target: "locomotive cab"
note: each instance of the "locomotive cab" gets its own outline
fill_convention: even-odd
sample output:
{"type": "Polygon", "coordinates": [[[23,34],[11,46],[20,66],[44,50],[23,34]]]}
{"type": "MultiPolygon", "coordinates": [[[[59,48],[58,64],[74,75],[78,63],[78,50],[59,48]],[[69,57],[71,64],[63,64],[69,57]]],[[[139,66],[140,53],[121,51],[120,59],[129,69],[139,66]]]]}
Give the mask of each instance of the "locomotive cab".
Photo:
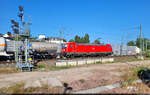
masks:
{"type": "Polygon", "coordinates": [[[67,57],[80,56],[99,56],[103,55],[103,56],[107,55],[111,55],[112,53],[112,48],[110,44],[102,45],[97,44],[93,44],[79,43],[72,42],[68,43],[64,43],[62,46],[62,50],[61,51],[63,56],[67,57]]]}
{"type": "Polygon", "coordinates": [[[76,43],[74,42],[70,42],[72,43],[64,43],[62,46],[62,51],[61,51],[64,57],[65,56],[71,56],[75,51],[76,43]]]}
{"type": "Polygon", "coordinates": [[[74,43],[64,43],[62,46],[62,53],[73,52],[75,52],[74,49],[75,51],[75,47],[76,43],[72,42],[74,43]]]}

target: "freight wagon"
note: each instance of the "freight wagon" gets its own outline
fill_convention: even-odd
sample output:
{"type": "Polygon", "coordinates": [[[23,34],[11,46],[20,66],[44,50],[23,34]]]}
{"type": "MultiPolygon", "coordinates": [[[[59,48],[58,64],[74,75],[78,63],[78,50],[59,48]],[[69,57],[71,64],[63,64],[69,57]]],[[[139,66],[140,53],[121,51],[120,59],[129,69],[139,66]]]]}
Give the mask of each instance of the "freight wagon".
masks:
{"type": "MultiPolygon", "coordinates": [[[[29,51],[30,55],[34,56],[34,58],[43,58],[56,57],[58,53],[59,54],[61,52],[60,45],[55,43],[44,42],[40,42],[36,41],[38,42],[30,42],[29,47],[29,51]]],[[[1,37],[0,38],[0,58],[7,59],[11,58],[14,59],[15,49],[16,51],[15,44],[17,44],[18,50],[18,54],[20,54],[24,52],[24,42],[22,41],[17,41],[11,40],[7,41],[5,38],[1,37]]]]}
{"type": "Polygon", "coordinates": [[[64,43],[62,47],[62,51],[60,52],[62,52],[62,56],[68,57],[77,56],[107,56],[112,54],[112,48],[110,44],[102,45],[96,44],[92,44],[78,43],[73,42],[71,43],[64,43]]]}

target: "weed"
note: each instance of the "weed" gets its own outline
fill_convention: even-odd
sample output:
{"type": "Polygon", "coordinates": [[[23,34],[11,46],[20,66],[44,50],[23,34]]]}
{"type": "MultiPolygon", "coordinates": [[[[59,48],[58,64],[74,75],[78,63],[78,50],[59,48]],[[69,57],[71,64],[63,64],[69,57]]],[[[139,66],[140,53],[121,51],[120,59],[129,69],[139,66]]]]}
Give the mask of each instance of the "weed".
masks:
{"type": "MultiPolygon", "coordinates": [[[[61,67],[52,66],[52,69],[55,70],[67,69],[75,67],[75,66],[67,65],[69,66],[59,66],[61,67]]],[[[76,67],[77,67],[78,66],[76,66],[76,67]]]]}
{"type": "Polygon", "coordinates": [[[18,83],[20,84],[16,84],[7,88],[4,88],[0,89],[0,93],[24,93],[25,91],[23,87],[24,87],[24,83],[18,83]]]}
{"type": "Polygon", "coordinates": [[[102,64],[102,62],[98,61],[94,64],[102,64]]]}
{"type": "Polygon", "coordinates": [[[148,67],[143,67],[143,66],[137,67],[137,68],[130,68],[127,70],[128,72],[121,77],[124,79],[124,81],[126,81],[127,83],[123,84],[123,86],[127,86],[133,84],[133,81],[137,80],[137,79],[139,79],[138,73],[142,70],[144,70],[144,69],[149,69],[148,67]],[[128,82],[127,82],[128,81],[128,82]]]}
{"type": "Polygon", "coordinates": [[[19,69],[17,69],[10,67],[6,67],[8,68],[0,68],[0,73],[10,73],[19,72],[19,69]]]}
{"type": "Polygon", "coordinates": [[[24,89],[24,83],[19,83],[14,85],[13,85],[7,88],[2,88],[0,89],[0,93],[11,94],[24,94],[39,93],[63,93],[64,88],[62,87],[52,87],[48,85],[42,85],[42,87],[31,87],[24,89]]]}
{"type": "Polygon", "coordinates": [[[146,52],[146,57],[150,58],[150,52],[146,52]]]}
{"type": "Polygon", "coordinates": [[[115,63],[120,62],[122,63],[127,62],[139,61],[143,61],[141,59],[135,58],[129,58],[127,59],[117,59],[114,61],[115,63]]]}
{"type": "Polygon", "coordinates": [[[84,83],[86,81],[83,79],[78,80],[82,83],[84,83]]]}
{"type": "Polygon", "coordinates": [[[47,66],[43,64],[39,64],[38,63],[37,68],[47,68],[47,66]]]}

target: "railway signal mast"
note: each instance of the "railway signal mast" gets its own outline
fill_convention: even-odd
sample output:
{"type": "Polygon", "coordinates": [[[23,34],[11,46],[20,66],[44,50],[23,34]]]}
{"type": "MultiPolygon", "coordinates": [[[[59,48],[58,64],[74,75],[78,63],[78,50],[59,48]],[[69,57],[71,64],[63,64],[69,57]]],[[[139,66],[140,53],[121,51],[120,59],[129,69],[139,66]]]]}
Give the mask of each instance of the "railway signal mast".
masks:
{"type": "Polygon", "coordinates": [[[140,50],[141,48],[140,53],[140,59],[143,59],[142,52],[143,52],[142,49],[142,25],[140,23],[140,50]]]}
{"type": "Polygon", "coordinates": [[[31,56],[29,54],[29,45],[30,31],[28,27],[28,26],[32,24],[33,23],[28,23],[24,22],[24,10],[22,6],[19,6],[19,10],[20,12],[18,16],[21,20],[21,24],[22,24],[19,28],[16,38],[17,40],[15,40],[15,49],[16,47],[15,55],[15,59],[17,60],[15,60],[17,64],[16,63],[16,67],[21,69],[21,71],[25,70],[25,69],[29,71],[31,71],[33,67],[32,63],[31,65],[31,60],[29,60],[31,56]],[[18,36],[20,36],[23,40],[24,44],[22,48],[17,47],[19,46],[17,45],[19,41],[20,40],[18,40],[18,36]],[[18,52],[19,50],[20,49],[20,52],[22,49],[24,53],[20,53],[20,56],[18,52]],[[22,33],[20,32],[23,31],[22,33]],[[22,57],[24,56],[25,58],[22,57]]]}
{"type": "Polygon", "coordinates": [[[14,25],[11,26],[14,32],[15,36],[15,43],[14,42],[15,46],[15,61],[18,62],[18,44],[16,42],[18,42],[18,38],[19,30],[19,23],[13,20],[11,20],[11,23],[14,25]]]}

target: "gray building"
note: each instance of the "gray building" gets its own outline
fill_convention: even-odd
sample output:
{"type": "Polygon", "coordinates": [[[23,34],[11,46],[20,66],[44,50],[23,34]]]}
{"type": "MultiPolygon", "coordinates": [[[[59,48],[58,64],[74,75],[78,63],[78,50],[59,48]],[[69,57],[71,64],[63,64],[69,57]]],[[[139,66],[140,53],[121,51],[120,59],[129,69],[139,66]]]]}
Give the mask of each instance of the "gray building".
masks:
{"type": "Polygon", "coordinates": [[[140,49],[138,47],[134,46],[127,46],[123,45],[121,49],[121,46],[119,45],[112,45],[113,55],[134,55],[140,53],[140,49]]]}

